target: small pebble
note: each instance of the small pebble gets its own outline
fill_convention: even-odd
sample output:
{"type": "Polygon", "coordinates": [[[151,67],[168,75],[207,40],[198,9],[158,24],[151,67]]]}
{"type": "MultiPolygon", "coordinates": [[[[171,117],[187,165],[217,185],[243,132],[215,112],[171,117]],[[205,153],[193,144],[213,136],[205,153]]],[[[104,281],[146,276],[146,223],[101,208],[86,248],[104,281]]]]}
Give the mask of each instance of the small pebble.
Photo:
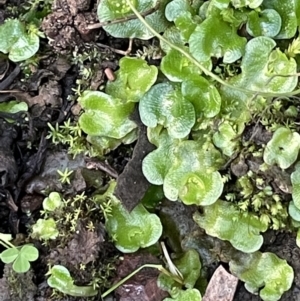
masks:
{"type": "Polygon", "coordinates": [[[115,79],[115,75],[112,69],[108,68],[107,67],[104,71],[104,72],[106,76],[109,81],[115,81],[116,77],[115,79]]]}

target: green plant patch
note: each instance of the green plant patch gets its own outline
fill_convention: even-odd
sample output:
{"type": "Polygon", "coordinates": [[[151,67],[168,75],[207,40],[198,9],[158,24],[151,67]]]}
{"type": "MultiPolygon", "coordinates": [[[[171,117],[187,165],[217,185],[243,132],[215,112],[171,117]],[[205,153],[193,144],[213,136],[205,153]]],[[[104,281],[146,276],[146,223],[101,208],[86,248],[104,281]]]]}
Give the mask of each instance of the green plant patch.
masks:
{"type": "Polygon", "coordinates": [[[138,126],[128,118],[132,114],[134,107],[134,103],[126,103],[120,99],[112,97],[102,92],[94,91],[85,91],[78,100],[85,112],[80,116],[79,123],[84,132],[92,136],[103,136],[119,139],[121,139],[138,126]]]}
{"type": "Polygon", "coordinates": [[[172,267],[169,266],[170,271],[172,271],[170,276],[162,272],[161,272],[157,280],[158,285],[161,289],[166,291],[170,294],[172,298],[171,300],[179,298],[189,297],[189,294],[185,295],[184,293],[182,296],[182,292],[185,292],[182,286],[184,286],[188,291],[193,289],[197,281],[200,276],[201,266],[199,255],[197,251],[193,249],[189,249],[178,257],[174,259],[173,263],[171,263],[172,267]],[[175,281],[174,276],[175,275],[179,277],[180,281],[175,281]]]}
{"type": "Polygon", "coordinates": [[[145,248],[156,243],[162,234],[162,226],[159,218],[154,214],[150,214],[143,205],[137,205],[130,213],[125,209],[121,203],[113,204],[111,216],[109,216],[105,224],[107,230],[112,237],[114,237],[116,246],[122,253],[131,253],[136,251],[140,248],[145,248]]]}
{"type": "Polygon", "coordinates": [[[300,222],[300,209],[295,205],[294,201],[292,201],[289,203],[288,212],[289,214],[292,219],[298,222],[300,222]]]}
{"type": "Polygon", "coordinates": [[[218,127],[218,131],[213,135],[213,141],[216,147],[217,147],[222,150],[223,154],[230,157],[234,154],[234,153],[238,148],[239,144],[239,140],[237,139],[236,139],[239,133],[237,131],[237,127],[236,125],[232,125],[228,122],[224,122],[218,127]]]}
{"type": "MultiPolygon", "coordinates": [[[[262,4],[263,0],[230,0],[231,4],[236,8],[248,7],[253,9],[256,8],[257,8],[262,4]]],[[[227,0],[225,0],[225,2],[230,2],[227,0]]],[[[223,1],[221,0],[220,0],[221,2],[223,1]]]]}
{"type": "MultiPolygon", "coordinates": [[[[146,40],[153,37],[153,33],[148,30],[138,19],[128,20],[129,21],[104,26],[105,31],[115,37],[122,38],[137,38],[146,40]]],[[[134,15],[130,8],[126,0],[104,0],[99,3],[97,13],[99,20],[103,22],[113,21],[121,18],[125,18],[134,15]]],[[[166,30],[169,24],[164,15],[163,9],[159,9],[145,17],[146,21],[158,32],[162,32],[166,30]]],[[[135,8],[141,13],[146,12],[155,7],[158,1],[159,0],[135,0],[131,2],[135,8]]],[[[169,0],[160,1],[160,8],[163,8],[169,0]]]]}
{"type": "Polygon", "coordinates": [[[105,92],[112,97],[121,99],[125,102],[138,102],[145,92],[147,92],[155,82],[157,78],[158,71],[156,67],[152,65],[148,65],[144,59],[125,57],[119,60],[120,69],[115,73],[116,77],[116,80],[107,83],[105,92]]]}
{"type": "Polygon", "coordinates": [[[0,34],[1,38],[0,45],[0,52],[2,52],[9,55],[9,59],[15,62],[19,62],[27,59],[31,57],[38,51],[39,47],[39,36],[34,32],[28,32],[24,24],[16,19],[8,19],[4,24],[0,25],[0,34]]]}
{"type": "Polygon", "coordinates": [[[211,205],[203,208],[203,214],[197,213],[194,214],[194,219],[199,226],[205,230],[207,234],[224,240],[228,240],[233,246],[236,249],[246,253],[251,253],[259,250],[263,243],[263,238],[260,232],[264,232],[267,230],[267,226],[259,220],[256,216],[249,212],[247,215],[243,215],[236,207],[228,202],[219,200],[211,205]]]}
{"type": "Polygon", "coordinates": [[[260,297],[265,301],[275,301],[279,300],[284,292],[290,289],[293,281],[294,275],[293,269],[288,265],[286,261],[279,258],[274,254],[266,252],[267,253],[256,252],[251,254],[245,254],[236,262],[232,260],[229,264],[230,271],[241,280],[245,282],[245,288],[250,292],[256,294],[259,292],[260,297]]]}
{"type": "Polygon", "coordinates": [[[156,215],[148,212],[143,205],[139,204],[130,212],[127,211],[122,204],[113,194],[116,183],[113,181],[104,195],[98,195],[96,198],[98,203],[109,200],[111,201],[111,210],[106,218],[105,228],[114,240],[115,241],[115,245],[122,253],[131,253],[136,251],[140,248],[146,248],[156,243],[162,234],[162,226],[159,217],[156,215]]]}
{"type": "Polygon", "coordinates": [[[209,17],[196,27],[195,31],[191,35],[189,40],[190,52],[197,60],[201,62],[205,62],[209,61],[212,57],[223,58],[224,63],[232,63],[241,58],[244,52],[245,46],[247,41],[246,38],[240,37],[237,33],[237,29],[231,27],[228,23],[217,17],[214,15],[209,17]]]}
{"type": "Polygon", "coordinates": [[[202,299],[200,292],[196,289],[188,289],[184,291],[182,290],[181,290],[177,293],[172,296],[172,298],[165,298],[164,301],[187,301],[185,300],[194,301],[201,301],[202,299]]]}
{"type": "Polygon", "coordinates": [[[300,147],[300,136],[297,132],[293,132],[288,128],[281,127],[277,129],[274,133],[272,138],[267,144],[265,148],[263,156],[264,160],[268,165],[272,165],[276,164],[283,169],[290,167],[297,159],[300,147]]]}
{"type": "Polygon", "coordinates": [[[98,290],[94,289],[93,286],[80,286],[74,285],[74,281],[69,272],[68,269],[63,266],[59,265],[54,265],[48,273],[50,276],[47,280],[48,285],[53,288],[54,288],[63,293],[69,295],[77,297],[88,297],[95,296],[98,294],[98,290]]]}
{"type": "Polygon", "coordinates": [[[184,286],[189,289],[191,289],[195,286],[196,282],[200,276],[201,266],[200,258],[198,253],[197,251],[193,249],[189,249],[178,258],[174,259],[174,261],[173,261],[175,265],[181,273],[181,274],[183,278],[184,286]]]}
{"type": "Polygon", "coordinates": [[[7,264],[12,263],[12,267],[15,272],[20,273],[26,273],[30,268],[30,262],[37,260],[39,256],[39,252],[38,251],[34,246],[28,245],[24,245],[24,246],[19,249],[20,248],[10,248],[5,250],[0,254],[0,258],[3,262],[7,264]]]}
{"type": "Polygon", "coordinates": [[[168,134],[166,130],[164,130],[156,136],[155,129],[152,131],[148,129],[148,137],[150,142],[157,146],[157,149],[152,152],[145,157],[143,161],[142,170],[143,168],[143,173],[149,182],[155,185],[163,185],[166,175],[172,164],[171,160],[169,160],[170,156],[173,152],[174,148],[176,147],[180,140],[178,139],[172,139],[168,134]]]}
{"type": "Polygon", "coordinates": [[[58,237],[59,233],[57,229],[55,220],[52,218],[48,218],[50,219],[38,219],[36,223],[32,226],[32,236],[35,238],[44,240],[55,239],[58,237]]]}
{"type": "MultiPolygon", "coordinates": [[[[28,110],[28,105],[26,104],[28,103],[15,101],[13,100],[14,101],[9,101],[0,103],[0,112],[2,112],[14,114],[20,112],[27,112],[28,110]]],[[[6,121],[10,123],[13,123],[14,121],[13,119],[7,118],[6,117],[6,121]]]]}
{"type": "Polygon", "coordinates": [[[173,295],[178,294],[178,292],[182,290],[182,285],[174,280],[170,275],[167,275],[163,273],[160,273],[157,279],[157,283],[160,288],[165,291],[167,291],[172,297],[172,292],[173,294],[173,295]]]}
{"type": "Polygon", "coordinates": [[[238,28],[247,22],[247,16],[244,12],[243,14],[243,10],[235,10],[235,9],[231,7],[228,7],[224,9],[221,8],[221,16],[224,21],[230,24],[235,28],[238,28]]]}
{"type": "Polygon", "coordinates": [[[63,204],[62,198],[61,197],[59,193],[55,192],[51,192],[48,197],[45,198],[43,202],[43,208],[48,211],[53,211],[58,208],[62,206],[63,204]]]}
{"type": "MultiPolygon", "coordinates": [[[[223,183],[222,178],[219,172],[211,172],[205,173],[203,169],[201,172],[186,173],[185,178],[186,179],[183,186],[179,192],[179,199],[184,203],[188,205],[195,204],[205,206],[213,204],[221,195],[223,191],[223,183]]],[[[173,174],[169,175],[170,179],[167,177],[165,183],[166,189],[171,189],[176,186],[172,183],[173,179],[183,170],[177,170],[175,175],[173,174]],[[170,181],[171,183],[167,182],[170,181]],[[171,187],[167,186],[170,185],[171,187]]]]}
{"type": "MultiPolygon", "coordinates": [[[[296,166],[296,170],[291,174],[292,190],[292,196],[293,202],[290,203],[291,209],[292,209],[294,205],[299,211],[300,209],[300,167],[298,163],[296,166]]],[[[300,221],[300,217],[299,220],[292,216],[295,220],[300,221]]],[[[292,211],[296,213],[294,210],[292,211]]],[[[290,207],[289,210],[290,212],[290,207]]]]}
{"type": "Polygon", "coordinates": [[[272,9],[276,11],[280,16],[282,21],[281,23],[281,27],[280,31],[276,37],[274,38],[279,39],[287,39],[291,38],[296,34],[297,26],[297,14],[296,16],[297,10],[296,11],[297,7],[298,0],[291,1],[269,0],[264,0],[262,6],[265,8],[272,9]]]}
{"type": "MultiPolygon", "coordinates": [[[[168,41],[172,42],[175,45],[183,48],[186,42],[184,40],[181,34],[181,31],[175,26],[171,26],[170,28],[169,26],[163,34],[163,37],[168,41]]],[[[161,40],[160,41],[160,46],[162,50],[166,53],[167,53],[172,49],[165,41],[161,40]]]]}
{"type": "Polygon", "coordinates": [[[153,86],[144,96],[141,100],[139,106],[139,110],[142,122],[147,126],[153,128],[160,124],[167,128],[169,135],[174,138],[185,138],[190,132],[195,123],[195,111],[193,105],[188,100],[184,98],[180,90],[180,86],[167,83],[162,83],[153,86]]]}
{"type": "Polygon", "coordinates": [[[181,91],[184,97],[192,103],[194,107],[196,115],[196,120],[199,122],[203,117],[210,118],[215,117],[220,112],[221,104],[221,98],[219,93],[216,87],[211,83],[207,81],[204,77],[199,76],[195,77],[191,78],[185,77],[181,87],[181,91]]]}
{"type": "Polygon", "coordinates": [[[0,112],[15,113],[23,111],[28,111],[28,106],[25,102],[11,101],[7,101],[9,102],[4,102],[0,103],[0,112]]]}
{"type": "Polygon", "coordinates": [[[200,19],[197,15],[195,10],[191,5],[191,4],[184,0],[174,0],[167,4],[165,12],[165,17],[166,15],[167,20],[172,21],[174,22],[176,27],[179,29],[180,33],[181,36],[184,41],[188,41],[189,38],[195,29],[198,23],[200,23],[200,19]]]}
{"type": "Polygon", "coordinates": [[[297,23],[299,27],[300,25],[300,1],[298,0],[294,2],[295,6],[295,10],[297,18],[297,23]]]}
{"type": "Polygon", "coordinates": [[[115,149],[123,143],[124,144],[130,144],[137,140],[137,136],[138,138],[137,128],[135,128],[121,139],[117,139],[109,137],[103,136],[94,136],[88,135],[87,137],[87,141],[92,144],[92,146],[96,149],[98,153],[102,154],[106,154],[115,149]]]}
{"type": "Polygon", "coordinates": [[[281,26],[281,18],[277,11],[272,9],[266,9],[260,12],[255,11],[251,11],[248,16],[247,29],[248,33],[253,36],[256,37],[260,36],[275,37],[280,32],[281,26]]]}
{"type": "Polygon", "coordinates": [[[182,12],[180,16],[176,18],[174,22],[176,26],[180,31],[183,40],[188,41],[191,35],[194,31],[198,23],[199,25],[200,21],[200,18],[196,15],[197,16],[193,16],[190,12],[182,12]]]}
{"type": "Polygon", "coordinates": [[[298,229],[296,237],[296,244],[300,249],[300,229],[298,229]]]}
{"type": "Polygon", "coordinates": [[[198,68],[191,63],[188,59],[176,50],[172,49],[173,50],[170,50],[166,56],[164,56],[161,62],[161,70],[170,81],[175,82],[181,82],[186,80],[189,78],[196,78],[196,80],[201,73],[201,72],[198,68]],[[176,62],[176,64],[173,63],[176,62]]]}
{"type": "Polygon", "coordinates": [[[187,204],[207,205],[211,204],[217,200],[221,194],[223,189],[223,183],[220,174],[216,171],[219,165],[222,160],[219,153],[211,143],[204,146],[197,142],[193,141],[182,141],[171,139],[166,132],[162,132],[158,144],[158,148],[146,156],[142,164],[143,173],[149,182],[156,185],[163,185],[164,194],[170,200],[175,201],[180,199],[187,204]]]}
{"type": "Polygon", "coordinates": [[[182,14],[186,12],[192,13],[194,14],[195,13],[190,3],[184,0],[172,0],[174,1],[170,1],[166,6],[165,11],[165,15],[168,21],[174,21],[182,14]]]}
{"type": "MultiPolygon", "coordinates": [[[[243,88],[254,91],[278,93],[283,93],[293,91],[297,84],[297,78],[294,76],[288,76],[297,72],[297,65],[294,59],[288,57],[278,49],[273,50],[277,43],[271,38],[261,36],[252,39],[247,43],[242,61],[240,66],[242,73],[233,77],[228,81],[233,87],[243,88]]],[[[253,100],[253,94],[245,93],[222,85],[220,93],[222,98],[222,108],[223,112],[229,114],[235,120],[239,119],[245,122],[249,121],[251,117],[249,114],[248,103],[253,100]]]]}
{"type": "Polygon", "coordinates": [[[155,209],[158,204],[164,199],[163,187],[159,185],[151,185],[149,189],[146,192],[142,200],[141,199],[141,204],[143,204],[144,205],[146,209],[155,209]]]}

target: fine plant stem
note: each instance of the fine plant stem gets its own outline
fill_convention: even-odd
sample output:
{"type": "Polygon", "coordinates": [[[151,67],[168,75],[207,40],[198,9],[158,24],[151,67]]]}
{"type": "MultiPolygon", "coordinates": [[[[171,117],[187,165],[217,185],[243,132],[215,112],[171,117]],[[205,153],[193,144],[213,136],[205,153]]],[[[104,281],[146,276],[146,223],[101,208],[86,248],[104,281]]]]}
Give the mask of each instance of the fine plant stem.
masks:
{"type": "Polygon", "coordinates": [[[94,44],[98,47],[107,49],[111,50],[111,51],[119,54],[124,56],[128,55],[131,50],[130,47],[131,42],[132,44],[132,39],[129,39],[129,46],[127,50],[125,51],[118,49],[116,49],[107,45],[100,43],[98,43],[94,44]]]}
{"type": "Polygon", "coordinates": [[[31,6],[30,10],[28,11],[31,12],[37,9],[38,6],[41,1],[39,0],[35,0],[31,6]]]}
{"type": "Polygon", "coordinates": [[[173,276],[177,277],[181,282],[181,279],[183,279],[183,277],[181,273],[176,266],[175,266],[170,257],[166,247],[164,243],[165,242],[161,242],[161,246],[163,251],[163,253],[168,264],[169,270],[173,276]]]}
{"type": "Polygon", "coordinates": [[[69,285],[64,288],[64,291],[62,290],[63,293],[68,294],[75,297],[90,297],[95,296],[99,293],[91,286],[83,286],[69,285]]]}
{"type": "MultiPolygon", "coordinates": [[[[257,94],[266,97],[290,96],[300,94],[300,89],[295,90],[291,92],[281,93],[276,93],[256,91],[246,89],[234,86],[228,83],[223,80],[218,76],[212,72],[207,69],[200,63],[191,55],[186,51],[180,47],[179,47],[168,40],[158,33],[155,29],[151,27],[148,23],[133,5],[132,6],[131,0],[126,0],[128,4],[134,13],[141,22],[153,35],[173,49],[178,51],[196,66],[204,73],[224,86],[244,93],[257,94]]],[[[297,74],[294,74],[290,76],[297,76],[297,74]]]]}
{"type": "Polygon", "coordinates": [[[2,90],[1,89],[0,94],[11,93],[24,93],[24,91],[18,90],[2,90]]]}
{"type": "Polygon", "coordinates": [[[151,268],[155,268],[161,270],[159,269],[164,268],[160,265],[150,264],[145,264],[134,271],[128,275],[120,281],[111,287],[111,288],[101,295],[102,298],[106,297],[108,295],[121,285],[131,278],[133,276],[138,273],[138,272],[144,268],[150,267],[151,268]]]}
{"type": "Polygon", "coordinates": [[[0,244],[4,246],[6,249],[15,248],[16,250],[16,247],[8,241],[5,241],[5,242],[2,240],[0,240],[0,244]]]}
{"type": "Polygon", "coordinates": [[[274,78],[279,77],[290,77],[294,76],[299,77],[300,75],[300,73],[295,73],[297,74],[284,75],[280,74],[276,74],[272,76],[271,77],[268,81],[267,84],[268,85],[274,78]]]}
{"type": "Polygon", "coordinates": [[[137,273],[144,268],[153,268],[157,269],[163,273],[171,277],[182,285],[184,283],[168,271],[161,265],[151,264],[145,264],[134,271],[128,275],[120,281],[111,287],[111,288],[101,295],[102,298],[106,297],[108,295],[121,285],[124,283],[137,273]]]}
{"type": "Polygon", "coordinates": [[[230,85],[224,81],[212,72],[207,69],[203,66],[192,56],[184,50],[169,41],[162,36],[151,27],[143,17],[136,9],[132,4],[130,0],[126,0],[128,4],[134,13],[141,22],[152,34],[172,48],[178,51],[191,61],[194,64],[203,72],[211,77],[223,85],[226,86],[230,87],[232,85],[230,85]]]}
{"type": "Polygon", "coordinates": [[[7,249],[9,249],[11,247],[7,245],[2,241],[0,241],[0,244],[6,248],[7,249]]]}
{"type": "MultiPolygon", "coordinates": [[[[92,24],[87,26],[87,29],[91,30],[94,29],[101,28],[104,26],[110,25],[117,24],[129,21],[129,20],[133,20],[138,18],[136,14],[135,14],[121,18],[116,19],[112,21],[108,21],[92,24]]],[[[141,14],[144,17],[153,13],[159,9],[159,7],[160,3],[158,2],[154,7],[147,10],[141,14]]]]}

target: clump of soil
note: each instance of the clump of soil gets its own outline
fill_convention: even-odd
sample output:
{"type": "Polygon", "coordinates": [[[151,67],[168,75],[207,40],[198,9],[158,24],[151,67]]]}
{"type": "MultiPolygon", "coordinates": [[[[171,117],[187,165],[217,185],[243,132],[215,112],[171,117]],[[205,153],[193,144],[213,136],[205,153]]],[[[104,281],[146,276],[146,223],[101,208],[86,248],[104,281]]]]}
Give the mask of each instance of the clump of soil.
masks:
{"type": "Polygon", "coordinates": [[[83,0],[79,1],[73,0],[54,0],[52,7],[52,12],[42,21],[42,29],[46,36],[48,37],[50,45],[56,53],[68,53],[76,47],[83,46],[85,42],[90,42],[94,41],[98,33],[94,30],[89,30],[86,26],[97,22],[96,7],[96,3],[94,3],[89,0],[83,0]]]}

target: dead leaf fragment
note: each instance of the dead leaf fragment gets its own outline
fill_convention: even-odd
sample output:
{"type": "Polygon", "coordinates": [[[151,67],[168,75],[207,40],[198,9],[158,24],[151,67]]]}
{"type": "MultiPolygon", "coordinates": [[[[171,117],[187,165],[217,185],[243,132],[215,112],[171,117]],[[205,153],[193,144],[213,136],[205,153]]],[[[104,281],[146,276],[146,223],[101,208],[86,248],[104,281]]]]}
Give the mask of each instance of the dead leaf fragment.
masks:
{"type": "Polygon", "coordinates": [[[144,196],[146,192],[149,188],[150,184],[145,177],[142,171],[142,162],[146,155],[155,149],[154,145],[150,143],[147,137],[147,130],[140,120],[140,116],[136,110],[131,117],[132,120],[137,123],[139,129],[138,140],[134,148],[133,153],[132,159],[129,161],[124,170],[118,177],[117,181],[117,185],[114,193],[124,206],[129,212],[133,210],[138,204],[144,196]]]}
{"type": "Polygon", "coordinates": [[[238,282],[238,278],[230,274],[220,265],[216,270],[211,278],[202,301],[231,301],[233,300],[236,289],[238,282]]]}

